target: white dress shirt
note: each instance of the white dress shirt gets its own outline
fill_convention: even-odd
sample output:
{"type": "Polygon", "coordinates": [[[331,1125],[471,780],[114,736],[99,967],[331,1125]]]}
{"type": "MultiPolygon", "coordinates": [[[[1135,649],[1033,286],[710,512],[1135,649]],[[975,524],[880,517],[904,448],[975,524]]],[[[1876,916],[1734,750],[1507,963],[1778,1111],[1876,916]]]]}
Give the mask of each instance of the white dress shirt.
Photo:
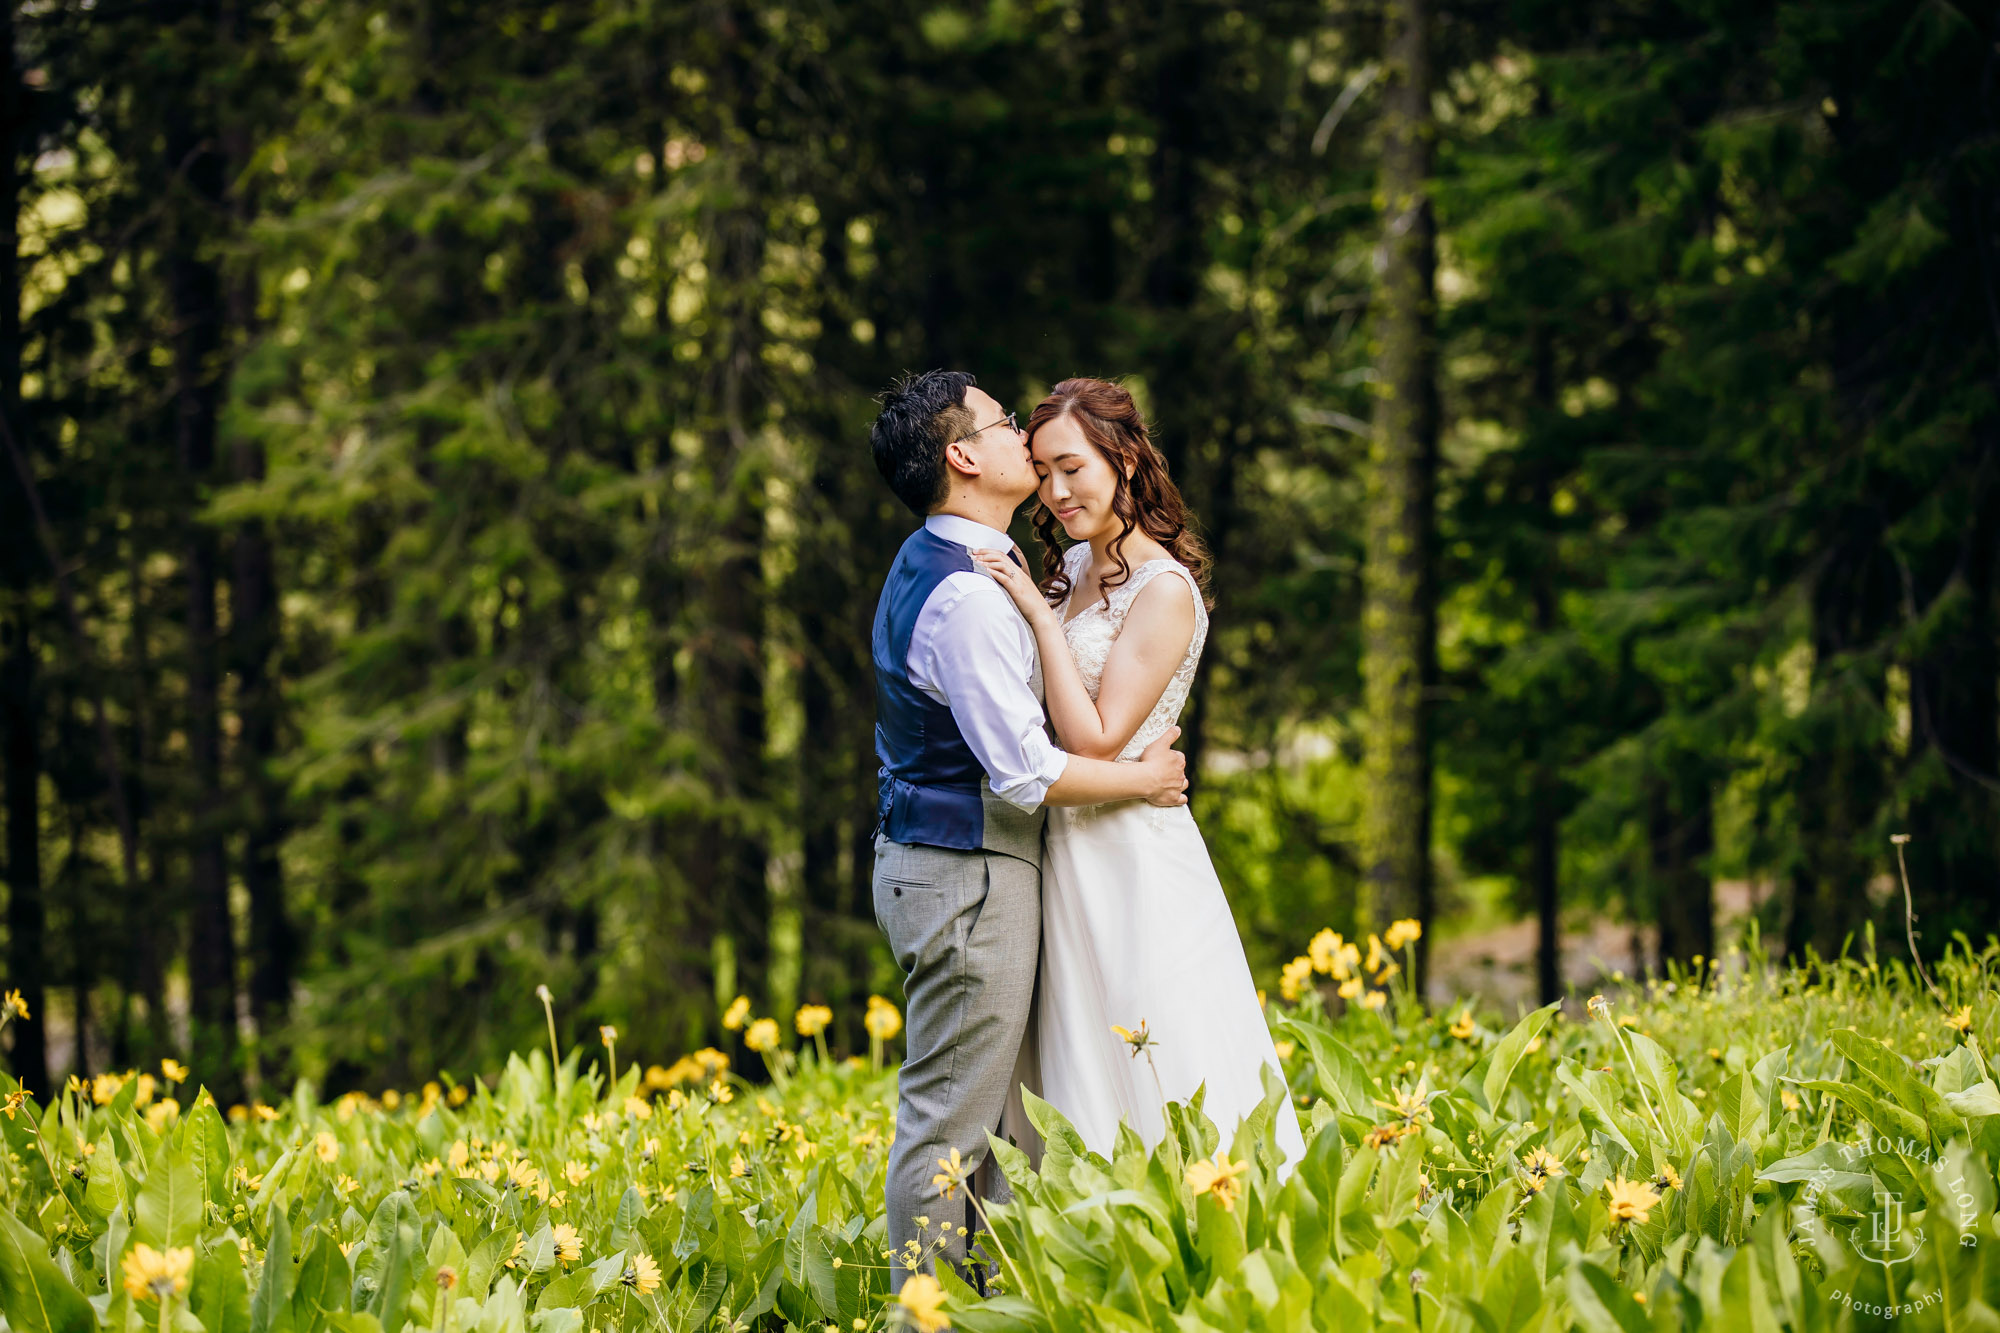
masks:
{"type": "MultiPolygon", "coordinates": [[[[1041,699],[1041,670],[1034,634],[1005,590],[981,569],[951,573],[934,588],[920,610],[912,632],[906,666],[911,684],[950,710],[968,746],[985,769],[994,794],[1014,805],[1031,811],[1041,805],[1049,787],[1061,776],[1069,757],[1048,738],[1041,699]]],[[[1005,533],[957,515],[933,514],[924,523],[931,534],[971,549],[1012,550],[1013,544],[1005,533]]]]}

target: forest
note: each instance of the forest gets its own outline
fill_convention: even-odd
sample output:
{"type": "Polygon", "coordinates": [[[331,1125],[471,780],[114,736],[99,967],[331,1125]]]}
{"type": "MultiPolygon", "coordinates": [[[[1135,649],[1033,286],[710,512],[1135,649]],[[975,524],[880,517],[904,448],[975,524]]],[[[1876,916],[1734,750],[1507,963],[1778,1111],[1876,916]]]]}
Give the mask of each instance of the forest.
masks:
{"type": "Polygon", "coordinates": [[[1534,921],[1529,999],[1562,997],[1594,922],[1635,941],[1601,967],[1667,977],[1719,953],[1717,885],[1748,884],[1754,927],[1774,959],[1941,952],[1994,930],[2000,866],[2000,11],[1950,0],[923,0],[44,0],[8,8],[0,326],[0,716],[11,1072],[38,1095],[68,1077],[184,1059],[224,1104],[310,1076],[331,1094],[475,1076],[543,1040],[538,985],[559,994],[565,1046],[613,1023],[632,1051],[742,1050],[721,1019],[737,994],[776,1015],[824,1002],[832,1051],[869,1051],[862,999],[897,985],[868,895],[877,786],[868,633],[880,576],[912,524],[867,460],[874,396],[903,370],[955,366],[1022,414],[1067,375],[1115,376],[1134,390],[1216,556],[1214,632],[1184,725],[1195,805],[1262,985],[1317,925],[1357,934],[1414,916],[1426,951],[1484,923],[1534,921]]]}

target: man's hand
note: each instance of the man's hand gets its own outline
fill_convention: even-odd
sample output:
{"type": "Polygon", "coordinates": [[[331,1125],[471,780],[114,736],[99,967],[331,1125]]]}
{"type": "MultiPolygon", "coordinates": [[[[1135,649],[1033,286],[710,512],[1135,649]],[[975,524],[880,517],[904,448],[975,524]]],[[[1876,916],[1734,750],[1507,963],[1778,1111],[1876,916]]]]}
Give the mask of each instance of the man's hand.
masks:
{"type": "Polygon", "coordinates": [[[1186,805],[1188,801],[1187,793],[1186,756],[1171,747],[1181,734],[1181,728],[1177,724],[1145,748],[1138,762],[1151,780],[1145,798],[1152,805],[1166,807],[1186,805]]]}

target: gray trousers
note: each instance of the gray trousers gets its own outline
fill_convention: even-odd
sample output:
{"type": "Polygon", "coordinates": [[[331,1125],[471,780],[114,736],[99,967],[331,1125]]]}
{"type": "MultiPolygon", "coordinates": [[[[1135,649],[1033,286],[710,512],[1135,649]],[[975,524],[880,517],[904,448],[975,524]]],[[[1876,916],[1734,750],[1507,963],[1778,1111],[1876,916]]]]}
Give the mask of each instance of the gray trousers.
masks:
{"type": "Polygon", "coordinates": [[[955,1147],[967,1171],[981,1165],[984,1196],[1000,1202],[1010,1196],[1003,1177],[988,1161],[986,1134],[1000,1126],[1031,1010],[1040,946],[1040,866],[1008,855],[893,843],[878,835],[873,880],[874,911],[905,977],[907,1056],[901,1068],[895,1137],[887,1163],[886,1198],[893,1292],[911,1272],[903,1259],[914,1241],[921,1271],[930,1271],[939,1253],[962,1269],[973,1219],[964,1192],[947,1202],[932,1181],[955,1147]]]}

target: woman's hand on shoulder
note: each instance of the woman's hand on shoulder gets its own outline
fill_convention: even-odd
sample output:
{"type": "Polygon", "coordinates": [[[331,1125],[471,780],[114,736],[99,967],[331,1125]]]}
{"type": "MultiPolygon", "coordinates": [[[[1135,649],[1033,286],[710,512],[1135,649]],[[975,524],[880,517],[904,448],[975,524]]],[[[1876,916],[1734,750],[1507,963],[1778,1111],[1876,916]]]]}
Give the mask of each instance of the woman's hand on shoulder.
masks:
{"type": "Polygon", "coordinates": [[[1054,623],[1054,612],[1034,580],[1025,569],[1011,560],[1006,552],[991,550],[972,550],[970,554],[976,565],[998,582],[1031,624],[1054,623]]]}

